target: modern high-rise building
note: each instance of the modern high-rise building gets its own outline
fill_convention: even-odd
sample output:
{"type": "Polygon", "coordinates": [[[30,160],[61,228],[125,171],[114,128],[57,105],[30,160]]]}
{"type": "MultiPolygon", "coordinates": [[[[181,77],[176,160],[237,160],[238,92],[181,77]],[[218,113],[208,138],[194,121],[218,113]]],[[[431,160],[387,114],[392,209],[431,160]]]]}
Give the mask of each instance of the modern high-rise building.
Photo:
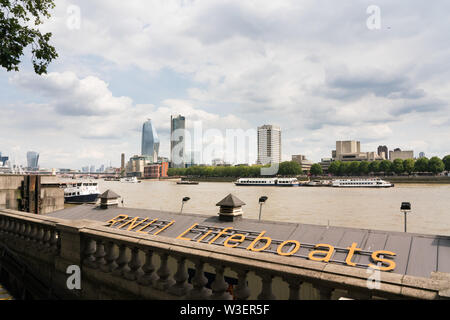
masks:
{"type": "Polygon", "coordinates": [[[143,124],[142,135],[141,155],[149,157],[154,164],[158,161],[158,155],[159,151],[160,141],[157,135],[156,130],[151,121],[151,119],[149,119],[143,124]]]}
{"type": "Polygon", "coordinates": [[[125,155],[123,152],[121,155],[121,170],[125,169],[125,155]]]}
{"type": "Polygon", "coordinates": [[[33,151],[29,151],[28,153],[27,151],[27,167],[32,170],[36,170],[40,167],[38,167],[39,153],[33,151]]]}
{"type": "Polygon", "coordinates": [[[5,156],[2,156],[2,154],[0,151],[0,166],[5,166],[7,161],[9,160],[9,157],[5,156]]]}
{"type": "Polygon", "coordinates": [[[180,115],[176,116],[171,116],[171,146],[170,150],[171,168],[185,168],[185,117],[180,115]]]}
{"type": "Polygon", "coordinates": [[[257,138],[258,146],[258,151],[257,164],[281,163],[281,130],[279,126],[271,125],[264,125],[258,128],[257,138]]]}
{"type": "Polygon", "coordinates": [[[389,151],[387,146],[383,146],[379,145],[377,151],[378,155],[382,157],[387,160],[389,159],[389,151]]]}

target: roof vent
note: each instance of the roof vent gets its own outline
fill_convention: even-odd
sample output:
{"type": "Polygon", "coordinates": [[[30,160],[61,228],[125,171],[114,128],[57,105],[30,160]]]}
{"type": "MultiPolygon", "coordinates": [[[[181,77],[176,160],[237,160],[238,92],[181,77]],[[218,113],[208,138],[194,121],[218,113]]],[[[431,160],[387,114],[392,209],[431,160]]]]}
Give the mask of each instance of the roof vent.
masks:
{"type": "Polygon", "coordinates": [[[106,209],[109,207],[117,207],[119,203],[119,200],[118,200],[120,196],[111,190],[108,189],[107,191],[100,195],[100,208],[105,209],[106,209]]]}
{"type": "Polygon", "coordinates": [[[231,222],[242,218],[243,211],[242,206],[246,204],[231,193],[215,205],[220,206],[219,217],[219,221],[226,221],[231,222]]]}

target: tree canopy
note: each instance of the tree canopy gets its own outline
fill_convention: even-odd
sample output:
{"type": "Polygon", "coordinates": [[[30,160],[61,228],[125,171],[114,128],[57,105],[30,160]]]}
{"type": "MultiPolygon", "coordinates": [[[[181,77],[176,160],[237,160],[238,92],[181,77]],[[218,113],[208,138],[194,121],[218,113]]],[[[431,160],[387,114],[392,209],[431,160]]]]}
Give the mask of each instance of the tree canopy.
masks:
{"type": "Polygon", "coordinates": [[[37,27],[42,24],[44,19],[50,17],[50,11],[55,5],[53,0],[0,0],[0,65],[8,71],[19,71],[20,58],[24,55],[24,49],[31,46],[32,61],[35,73],[40,74],[47,73],[47,67],[51,61],[57,57],[58,55],[54,47],[49,44],[52,33],[42,33],[37,27]]]}

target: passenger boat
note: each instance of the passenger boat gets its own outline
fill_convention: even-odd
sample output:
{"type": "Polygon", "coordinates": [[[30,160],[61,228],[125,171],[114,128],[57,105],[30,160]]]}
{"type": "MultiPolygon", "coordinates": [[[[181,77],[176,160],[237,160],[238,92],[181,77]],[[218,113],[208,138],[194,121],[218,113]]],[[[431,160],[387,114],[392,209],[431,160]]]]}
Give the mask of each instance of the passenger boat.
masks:
{"type": "Polygon", "coordinates": [[[299,181],[295,178],[239,178],[235,183],[236,186],[283,186],[288,187],[299,186],[299,181]]]}
{"type": "Polygon", "coordinates": [[[64,199],[65,203],[73,203],[77,204],[86,203],[95,203],[97,199],[100,194],[98,187],[98,183],[90,180],[86,181],[72,181],[60,184],[63,189],[64,187],[64,199]]]}
{"type": "Polygon", "coordinates": [[[126,178],[122,178],[121,177],[120,182],[131,183],[138,183],[142,182],[138,180],[137,177],[124,177],[126,178]]]}
{"type": "Polygon", "coordinates": [[[354,187],[352,188],[361,187],[382,188],[394,187],[394,184],[391,183],[378,178],[373,178],[375,179],[341,179],[333,180],[332,185],[334,187],[354,187]]]}
{"type": "Polygon", "coordinates": [[[182,185],[197,185],[200,183],[196,181],[177,181],[177,184],[182,185]]]}

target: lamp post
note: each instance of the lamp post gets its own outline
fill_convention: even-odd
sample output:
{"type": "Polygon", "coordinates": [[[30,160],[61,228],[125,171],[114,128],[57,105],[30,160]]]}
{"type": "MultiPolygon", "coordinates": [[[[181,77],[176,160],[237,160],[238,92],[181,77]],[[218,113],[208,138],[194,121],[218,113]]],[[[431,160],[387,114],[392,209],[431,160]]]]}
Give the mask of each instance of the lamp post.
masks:
{"type": "Polygon", "coordinates": [[[183,209],[184,203],[190,200],[190,198],[188,197],[184,197],[182,200],[182,204],[180,213],[182,213],[183,209]]]}
{"type": "Polygon", "coordinates": [[[261,220],[262,205],[263,205],[268,198],[267,196],[261,196],[259,199],[260,208],[259,215],[259,220],[261,220]]]}
{"type": "Polygon", "coordinates": [[[404,215],[404,232],[407,232],[407,213],[411,211],[411,206],[410,202],[403,202],[402,201],[400,210],[403,211],[404,215]]]}

